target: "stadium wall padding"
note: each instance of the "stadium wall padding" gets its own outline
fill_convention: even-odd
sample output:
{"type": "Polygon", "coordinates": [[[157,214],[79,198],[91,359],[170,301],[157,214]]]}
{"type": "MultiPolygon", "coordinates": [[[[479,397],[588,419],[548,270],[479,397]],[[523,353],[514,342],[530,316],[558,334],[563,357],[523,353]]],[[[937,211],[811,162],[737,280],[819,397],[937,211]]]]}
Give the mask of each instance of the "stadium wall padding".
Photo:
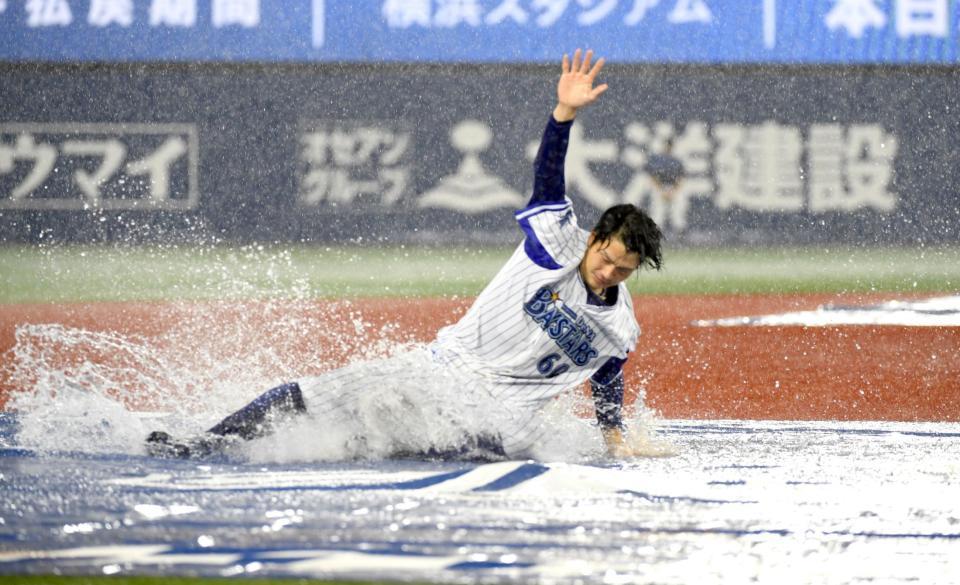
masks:
{"type": "MultiPolygon", "coordinates": [[[[524,205],[532,185],[532,160],[542,128],[553,106],[558,67],[526,65],[6,64],[0,66],[0,242],[202,242],[511,243],[520,239],[511,212],[524,205]]],[[[695,244],[935,244],[960,242],[960,77],[953,68],[882,67],[648,66],[610,64],[601,75],[611,90],[578,118],[567,163],[567,188],[585,227],[608,205],[628,201],[650,208],[674,241],[695,244]],[[669,206],[662,204],[646,166],[652,154],[666,154],[667,144],[686,169],[669,206]]]]}

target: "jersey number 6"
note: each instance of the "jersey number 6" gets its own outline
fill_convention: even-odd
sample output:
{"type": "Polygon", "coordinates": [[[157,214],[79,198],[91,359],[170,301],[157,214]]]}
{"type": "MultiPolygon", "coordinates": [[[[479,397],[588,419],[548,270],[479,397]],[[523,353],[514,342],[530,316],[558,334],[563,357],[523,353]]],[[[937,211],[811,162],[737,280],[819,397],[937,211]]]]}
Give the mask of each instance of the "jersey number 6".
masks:
{"type": "Polygon", "coordinates": [[[555,353],[551,353],[540,360],[537,364],[538,372],[547,378],[552,378],[562,374],[569,370],[569,364],[562,363],[558,365],[555,364],[561,358],[560,354],[555,353]]]}

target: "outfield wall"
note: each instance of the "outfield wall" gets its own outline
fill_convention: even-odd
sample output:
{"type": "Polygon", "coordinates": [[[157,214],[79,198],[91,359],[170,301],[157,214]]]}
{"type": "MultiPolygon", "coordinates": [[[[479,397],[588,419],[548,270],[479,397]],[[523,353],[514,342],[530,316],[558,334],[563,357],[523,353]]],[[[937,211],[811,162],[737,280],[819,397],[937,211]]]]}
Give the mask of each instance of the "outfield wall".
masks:
{"type": "MultiPolygon", "coordinates": [[[[520,238],[510,216],[531,191],[531,158],[555,96],[556,66],[523,65],[149,64],[75,65],[0,64],[0,241],[199,241],[511,242],[520,238]]],[[[568,188],[585,225],[606,206],[626,201],[649,207],[665,223],[674,240],[695,244],[954,243],[960,241],[960,139],[960,79],[953,68],[875,67],[654,66],[610,64],[603,73],[611,89],[576,125],[567,166],[568,188]],[[669,209],[662,208],[645,165],[651,154],[662,153],[669,138],[686,174],[669,209]]]]}

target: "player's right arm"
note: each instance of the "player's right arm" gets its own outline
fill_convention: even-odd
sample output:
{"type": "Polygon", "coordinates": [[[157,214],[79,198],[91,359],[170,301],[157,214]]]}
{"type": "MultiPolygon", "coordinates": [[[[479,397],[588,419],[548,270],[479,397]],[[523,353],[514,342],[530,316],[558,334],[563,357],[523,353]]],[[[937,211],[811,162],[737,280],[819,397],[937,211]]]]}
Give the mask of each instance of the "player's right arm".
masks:
{"type": "Polygon", "coordinates": [[[528,208],[539,204],[560,203],[565,202],[564,162],[569,140],[570,129],[579,108],[586,106],[596,100],[608,88],[607,83],[594,87],[595,79],[603,67],[604,59],[600,59],[591,67],[593,52],[589,49],[581,61],[581,50],[577,49],[571,62],[568,55],[564,55],[561,76],[558,82],[557,91],[558,102],[544,132],[534,165],[534,188],[532,197],[528,208]]]}
{"type": "Polygon", "coordinates": [[[571,126],[578,109],[595,101],[607,88],[606,84],[594,87],[594,79],[603,67],[603,59],[598,60],[591,68],[592,51],[588,51],[582,60],[579,48],[574,54],[572,63],[566,54],[563,59],[563,69],[557,88],[558,102],[546,127],[534,165],[534,187],[531,199],[527,206],[515,213],[515,217],[526,236],[524,246],[527,255],[535,264],[548,269],[558,269],[572,262],[579,262],[582,252],[576,219],[565,191],[564,168],[571,126]]]}

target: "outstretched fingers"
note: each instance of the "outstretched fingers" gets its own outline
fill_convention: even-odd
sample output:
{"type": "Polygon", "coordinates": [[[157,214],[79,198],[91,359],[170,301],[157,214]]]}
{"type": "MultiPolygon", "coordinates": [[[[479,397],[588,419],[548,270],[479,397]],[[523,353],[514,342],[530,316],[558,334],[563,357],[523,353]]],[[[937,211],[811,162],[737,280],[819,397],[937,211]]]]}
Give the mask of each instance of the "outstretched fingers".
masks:
{"type": "Polygon", "coordinates": [[[593,60],[594,53],[592,49],[588,50],[584,53],[579,47],[573,54],[572,62],[568,54],[564,54],[562,64],[563,73],[580,73],[588,76],[589,78],[594,79],[602,69],[605,63],[605,59],[601,58],[596,61],[591,68],[591,64],[593,60]]]}
{"type": "Polygon", "coordinates": [[[592,90],[590,95],[591,101],[595,100],[597,98],[608,89],[608,84],[603,84],[598,86],[592,90]]]}
{"type": "Polygon", "coordinates": [[[604,83],[594,88],[595,79],[603,68],[605,62],[604,58],[599,58],[594,62],[594,51],[577,48],[573,53],[572,58],[567,54],[563,55],[562,66],[563,72],[558,82],[557,89],[559,105],[562,109],[555,112],[558,120],[565,119],[572,119],[575,114],[577,108],[590,104],[608,89],[608,85],[604,83]]]}
{"type": "Polygon", "coordinates": [[[601,71],[605,63],[605,58],[600,58],[595,64],[591,70],[589,71],[588,76],[592,82],[601,71]]]}
{"type": "Polygon", "coordinates": [[[571,72],[576,73],[580,71],[582,50],[579,48],[575,50],[573,57],[571,72]]]}

